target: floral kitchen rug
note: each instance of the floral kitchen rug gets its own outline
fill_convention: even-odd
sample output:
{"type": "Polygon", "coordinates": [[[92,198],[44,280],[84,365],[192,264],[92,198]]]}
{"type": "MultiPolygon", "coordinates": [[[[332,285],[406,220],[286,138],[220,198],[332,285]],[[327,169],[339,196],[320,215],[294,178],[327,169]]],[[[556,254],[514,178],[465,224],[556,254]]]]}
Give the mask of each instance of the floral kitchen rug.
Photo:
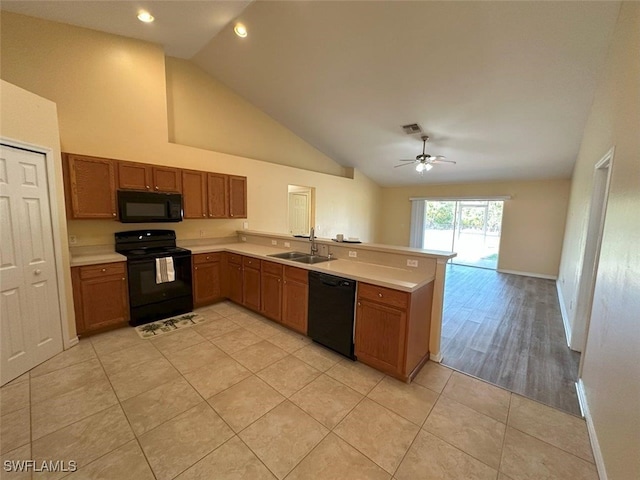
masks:
{"type": "Polygon", "coordinates": [[[157,336],[183,328],[192,326],[203,322],[207,319],[200,314],[192,313],[188,313],[161,320],[160,320],[135,327],[135,329],[141,338],[149,338],[157,336]]]}

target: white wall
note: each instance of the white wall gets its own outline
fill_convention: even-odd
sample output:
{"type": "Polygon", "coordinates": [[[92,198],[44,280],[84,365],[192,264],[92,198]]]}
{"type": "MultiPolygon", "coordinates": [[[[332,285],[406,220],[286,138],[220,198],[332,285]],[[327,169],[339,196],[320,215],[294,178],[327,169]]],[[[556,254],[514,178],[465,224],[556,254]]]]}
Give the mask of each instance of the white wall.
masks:
{"type": "Polygon", "coordinates": [[[611,147],[615,147],[611,183],[589,332],[583,363],[582,379],[593,429],[596,435],[602,462],[609,480],[628,480],[640,478],[640,246],[640,124],[640,3],[623,2],[603,77],[596,93],[573,174],[570,202],[560,269],[559,286],[570,315],[574,314],[586,237],[588,213],[595,165],[611,147]]]}

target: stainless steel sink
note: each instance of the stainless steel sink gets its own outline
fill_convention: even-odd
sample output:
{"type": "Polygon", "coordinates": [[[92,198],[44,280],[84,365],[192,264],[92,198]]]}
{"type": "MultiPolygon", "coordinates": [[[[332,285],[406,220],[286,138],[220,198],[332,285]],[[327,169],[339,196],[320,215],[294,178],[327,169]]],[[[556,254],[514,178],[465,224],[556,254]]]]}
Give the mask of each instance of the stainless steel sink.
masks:
{"type": "Polygon", "coordinates": [[[333,258],[323,256],[315,255],[308,255],[306,254],[303,256],[291,258],[291,260],[296,262],[308,264],[313,264],[320,263],[328,261],[333,260],[333,258]]]}
{"type": "Polygon", "coordinates": [[[312,255],[304,253],[298,252],[284,252],[282,253],[268,255],[268,256],[276,258],[291,260],[296,262],[308,264],[314,264],[328,261],[333,260],[333,258],[317,255],[312,255]]]}
{"type": "Polygon", "coordinates": [[[285,252],[281,253],[275,254],[268,255],[268,256],[276,258],[285,259],[291,259],[291,260],[298,257],[302,257],[309,256],[309,255],[304,253],[298,252],[285,252]]]}

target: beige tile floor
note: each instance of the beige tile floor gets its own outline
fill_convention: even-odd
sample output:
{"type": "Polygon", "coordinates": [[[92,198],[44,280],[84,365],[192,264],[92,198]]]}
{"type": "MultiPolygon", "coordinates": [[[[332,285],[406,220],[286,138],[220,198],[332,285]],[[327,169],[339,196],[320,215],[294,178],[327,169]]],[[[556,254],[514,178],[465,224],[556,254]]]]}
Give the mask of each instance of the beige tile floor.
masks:
{"type": "MultiPolygon", "coordinates": [[[[428,362],[411,385],[404,384],[359,363],[353,363],[253,313],[227,302],[199,310],[208,320],[199,325],[143,341],[129,328],[88,338],[0,389],[0,460],[74,460],[80,468],[69,477],[76,479],[375,479],[598,479],[584,421],[437,364],[428,362]]],[[[0,473],[1,478],[62,478],[65,474],[0,473]]]]}

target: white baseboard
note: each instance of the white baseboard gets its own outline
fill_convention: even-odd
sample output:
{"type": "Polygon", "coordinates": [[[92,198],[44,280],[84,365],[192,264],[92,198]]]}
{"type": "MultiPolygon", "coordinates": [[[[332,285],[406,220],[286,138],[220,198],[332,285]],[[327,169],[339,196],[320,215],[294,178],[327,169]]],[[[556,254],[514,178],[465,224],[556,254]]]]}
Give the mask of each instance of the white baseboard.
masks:
{"type": "Polygon", "coordinates": [[[500,273],[514,274],[515,275],[526,276],[546,279],[557,280],[557,276],[528,272],[517,271],[509,270],[498,269],[496,270],[500,273]]]}
{"type": "Polygon", "coordinates": [[[79,338],[76,336],[71,338],[67,341],[64,349],[66,350],[78,344],[79,344],[79,338]]]}
{"type": "Polygon", "coordinates": [[[438,354],[430,354],[429,359],[429,360],[434,362],[441,363],[442,361],[442,356],[441,352],[436,353],[438,354]]]}
{"type": "Polygon", "coordinates": [[[589,409],[584,385],[580,378],[576,384],[577,394],[581,410],[586,422],[595,463],[600,480],[608,480],[604,461],[598,440],[595,428],[589,409]]]}
{"type": "Polygon", "coordinates": [[[560,285],[558,281],[556,281],[556,286],[562,319],[565,332],[565,336],[568,348],[571,348],[571,327],[569,322],[568,313],[567,314],[565,303],[560,285]]]}

